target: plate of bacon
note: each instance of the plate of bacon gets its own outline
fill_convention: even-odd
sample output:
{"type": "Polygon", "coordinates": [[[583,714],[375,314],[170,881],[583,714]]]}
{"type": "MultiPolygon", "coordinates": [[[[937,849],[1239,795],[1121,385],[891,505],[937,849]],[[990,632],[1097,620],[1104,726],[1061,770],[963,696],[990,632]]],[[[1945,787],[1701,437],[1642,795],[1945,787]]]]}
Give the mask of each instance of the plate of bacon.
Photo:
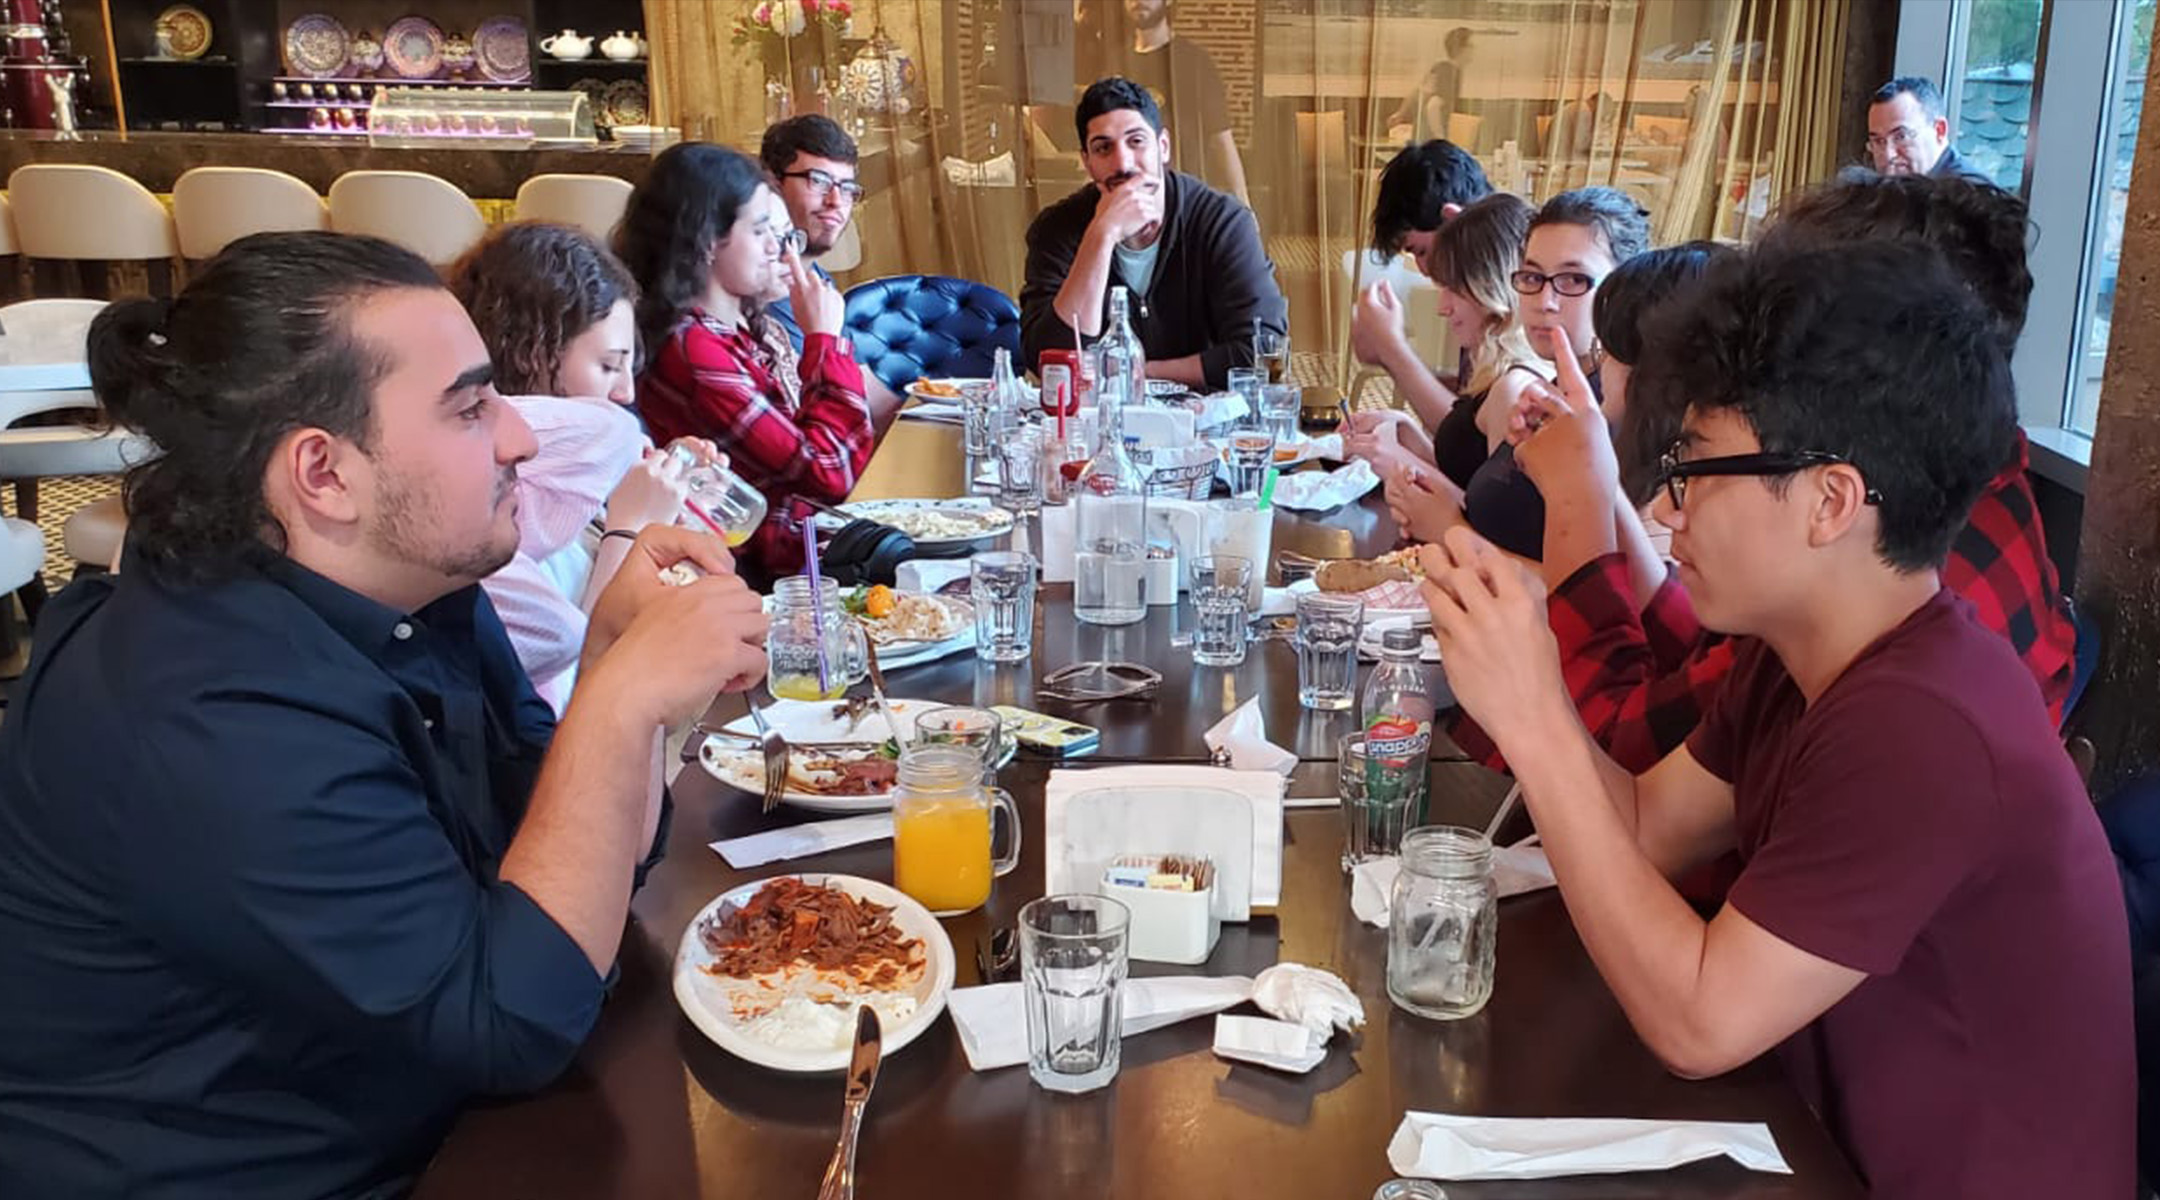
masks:
{"type": "Polygon", "coordinates": [[[912,1042],[942,1014],[956,975],[952,943],[935,918],[917,902],[883,883],[848,875],[801,874],[780,876],[742,885],[718,897],[690,921],[679,946],[674,973],[675,998],[694,1025],[723,1050],[769,1069],[794,1073],[838,1073],[849,1066],[857,1008],[867,1004],[880,1014],[882,1055],[892,1055],[912,1042]]]}
{"type": "MultiPolygon", "coordinates": [[[[791,743],[789,774],[782,802],[808,811],[854,814],[890,809],[897,778],[896,750],[891,745],[893,731],[868,698],[833,701],[775,700],[762,707],[769,724],[791,743]]],[[[741,737],[706,737],[699,749],[700,764],[719,781],[754,795],[761,794],[764,780],[762,757],[754,740],[755,726],[747,715],[726,723],[723,730],[741,737]]],[[[893,697],[888,706],[901,734],[912,736],[915,718],[942,705],[935,701],[893,697]]]]}

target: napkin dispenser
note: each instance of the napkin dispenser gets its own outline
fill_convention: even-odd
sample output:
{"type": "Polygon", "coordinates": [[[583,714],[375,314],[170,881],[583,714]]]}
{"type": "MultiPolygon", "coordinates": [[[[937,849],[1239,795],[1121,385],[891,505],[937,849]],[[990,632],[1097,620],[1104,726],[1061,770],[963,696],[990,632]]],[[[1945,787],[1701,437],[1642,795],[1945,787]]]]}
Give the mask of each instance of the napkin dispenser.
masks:
{"type": "Polygon", "coordinates": [[[1098,894],[1124,904],[1130,914],[1127,939],[1127,955],[1135,960],[1195,966],[1206,961],[1218,941],[1222,922],[1216,908],[1212,867],[1208,868],[1201,885],[1188,890],[1151,886],[1150,878],[1158,878],[1163,856],[1121,856],[1105,869],[1097,888],[1098,894]]]}

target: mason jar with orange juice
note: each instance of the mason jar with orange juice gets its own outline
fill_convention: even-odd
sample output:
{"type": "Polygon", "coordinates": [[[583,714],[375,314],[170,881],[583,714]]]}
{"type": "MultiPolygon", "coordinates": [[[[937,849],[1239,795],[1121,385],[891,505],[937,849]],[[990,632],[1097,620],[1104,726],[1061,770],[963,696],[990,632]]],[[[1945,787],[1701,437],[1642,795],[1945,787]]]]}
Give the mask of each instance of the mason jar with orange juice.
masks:
{"type": "Polygon", "coordinates": [[[895,886],[938,916],[959,915],[985,904],[994,878],[1010,873],[1018,864],[1021,839],[1018,810],[1010,794],[985,782],[982,756],[970,748],[948,745],[917,745],[906,748],[900,757],[893,809],[894,824],[895,886]],[[1005,855],[992,856],[993,810],[1004,813],[1009,831],[1005,855]]]}

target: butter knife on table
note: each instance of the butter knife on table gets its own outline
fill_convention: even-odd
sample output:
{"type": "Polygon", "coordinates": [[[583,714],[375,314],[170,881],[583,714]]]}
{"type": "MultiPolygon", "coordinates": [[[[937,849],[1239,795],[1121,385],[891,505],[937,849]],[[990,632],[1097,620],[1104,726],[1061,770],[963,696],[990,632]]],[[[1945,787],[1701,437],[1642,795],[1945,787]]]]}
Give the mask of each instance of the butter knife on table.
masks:
{"type": "Polygon", "coordinates": [[[821,1184],[817,1200],[853,1200],[855,1192],[855,1156],[863,1111],[876,1080],[881,1059],[881,1026],[876,1013],[868,1004],[858,1007],[857,1028],[851,1061],[846,1078],[842,1122],[835,1153],[821,1184]]]}

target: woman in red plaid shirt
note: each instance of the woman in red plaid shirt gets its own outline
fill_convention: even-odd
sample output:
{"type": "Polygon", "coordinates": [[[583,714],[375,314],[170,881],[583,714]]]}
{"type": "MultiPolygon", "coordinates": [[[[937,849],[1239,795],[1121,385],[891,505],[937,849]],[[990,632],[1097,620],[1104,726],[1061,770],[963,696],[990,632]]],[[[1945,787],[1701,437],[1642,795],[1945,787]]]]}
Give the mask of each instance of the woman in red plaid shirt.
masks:
{"type": "Polygon", "coordinates": [[[708,438],[728,454],[733,470],[766,495],[771,509],[765,522],[738,551],[745,576],[761,583],[798,571],[803,561],[802,531],[813,501],[838,504],[851,492],[875,445],[875,434],[862,374],[844,334],[844,306],[838,291],[804,267],[766,174],[750,157],[710,143],[682,143],[663,151],[629,201],[615,248],[642,288],[636,315],[648,362],[637,383],[638,407],[656,443],[687,435],[708,438]],[[799,361],[793,361],[785,337],[774,337],[758,305],[782,281],[805,336],[799,361]]]}

